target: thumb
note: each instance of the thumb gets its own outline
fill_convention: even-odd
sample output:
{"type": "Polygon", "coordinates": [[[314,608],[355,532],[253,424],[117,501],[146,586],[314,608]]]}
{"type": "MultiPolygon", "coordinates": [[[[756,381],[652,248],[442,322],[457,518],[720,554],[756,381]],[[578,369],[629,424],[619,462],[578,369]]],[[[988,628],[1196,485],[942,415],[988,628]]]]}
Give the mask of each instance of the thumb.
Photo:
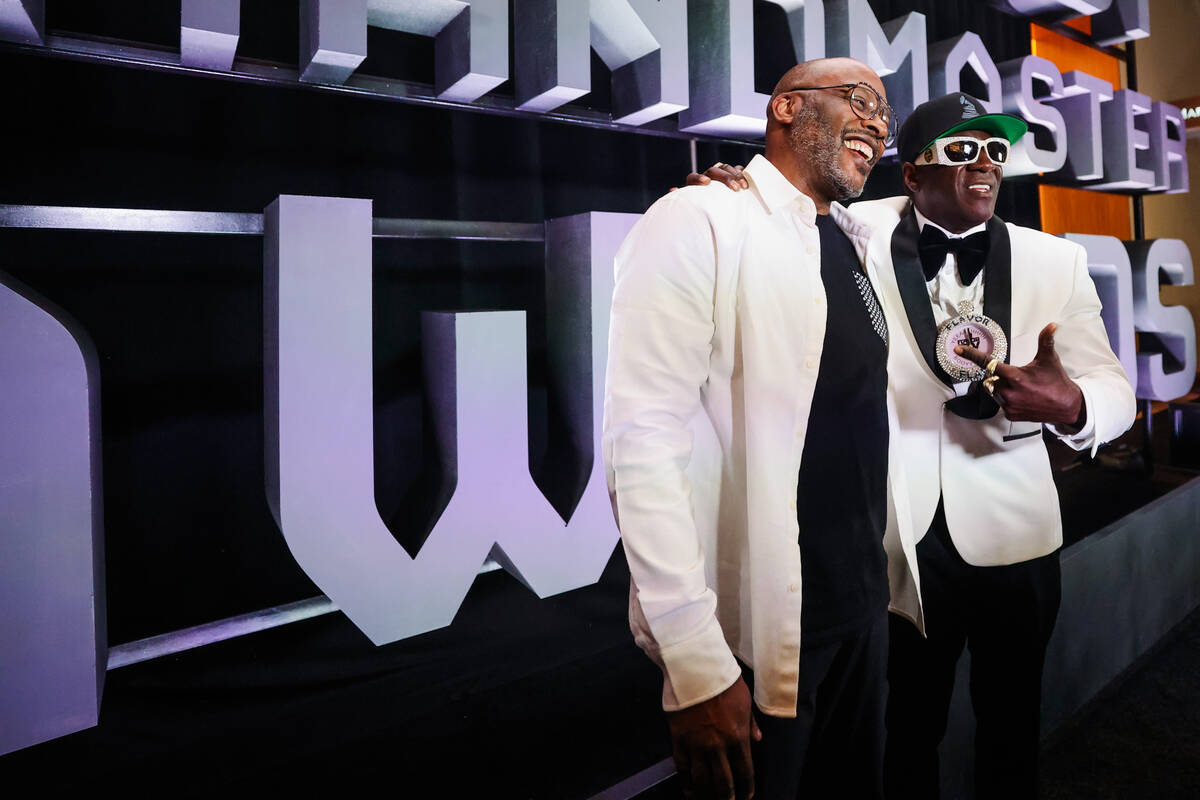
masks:
{"type": "Polygon", "coordinates": [[[1039,334],[1038,349],[1035,359],[1039,362],[1053,360],[1057,360],[1054,345],[1054,335],[1057,329],[1057,323],[1048,323],[1039,334]]]}
{"type": "Polygon", "coordinates": [[[763,735],[757,722],[752,715],[751,720],[751,737],[753,741],[757,742],[762,740],[763,735]]]}

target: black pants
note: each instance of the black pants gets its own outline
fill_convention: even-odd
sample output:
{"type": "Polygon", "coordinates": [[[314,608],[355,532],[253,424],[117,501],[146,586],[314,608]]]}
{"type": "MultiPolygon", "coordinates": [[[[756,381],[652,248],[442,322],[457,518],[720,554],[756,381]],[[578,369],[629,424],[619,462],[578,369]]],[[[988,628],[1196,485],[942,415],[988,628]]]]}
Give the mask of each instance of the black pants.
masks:
{"type": "Polygon", "coordinates": [[[911,623],[894,615],[890,623],[885,781],[889,800],[936,800],[939,796],[938,744],[944,736],[957,663],[965,644],[971,654],[970,693],[977,723],[975,741],[975,786],[977,799],[1023,800],[1036,797],[1036,769],[1040,727],[1041,683],[1045,652],[1058,612],[1061,595],[1059,553],[1011,565],[977,568],[966,563],[951,544],[940,504],[930,531],[917,546],[927,638],[923,639],[911,623]]]}
{"type": "MultiPolygon", "coordinates": [[[[882,611],[876,621],[861,633],[813,647],[802,647],[799,663],[799,691],[796,718],[777,718],[754,711],[764,737],[752,746],[755,770],[756,800],[795,800],[799,798],[837,798],[875,800],[882,797],[882,776],[887,653],[887,613],[882,611]]],[[[746,681],[752,685],[753,675],[745,670],[746,681]]]]}

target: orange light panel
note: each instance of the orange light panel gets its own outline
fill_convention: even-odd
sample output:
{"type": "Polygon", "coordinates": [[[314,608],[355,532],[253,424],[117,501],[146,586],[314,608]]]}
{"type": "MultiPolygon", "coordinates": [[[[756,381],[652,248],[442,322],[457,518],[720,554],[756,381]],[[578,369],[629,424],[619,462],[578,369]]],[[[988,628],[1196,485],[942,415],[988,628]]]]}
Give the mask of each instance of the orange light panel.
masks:
{"type": "MultiPolygon", "coordinates": [[[[1121,88],[1120,65],[1118,59],[1036,24],[1031,24],[1031,50],[1033,54],[1052,61],[1063,73],[1075,70],[1080,70],[1109,82],[1116,88],[1121,88]]],[[[1090,32],[1090,18],[1087,25],[1090,32]]]]}
{"type": "MultiPolygon", "coordinates": [[[[1039,188],[1042,229],[1048,233],[1060,234],[1068,232],[1101,235],[1112,235],[1124,240],[1131,239],[1130,199],[1126,196],[1042,184],[1039,188]]],[[[1052,61],[1062,73],[1079,70],[1108,81],[1116,88],[1121,88],[1120,64],[1116,58],[1036,24],[1031,24],[1031,50],[1033,54],[1052,61]]],[[[1090,17],[1066,22],[1073,27],[1090,34],[1090,17]]]]}
{"type": "Polygon", "coordinates": [[[1127,196],[1043,184],[1039,189],[1042,231],[1053,234],[1076,233],[1115,236],[1123,240],[1132,239],[1129,200],[1127,196]]]}

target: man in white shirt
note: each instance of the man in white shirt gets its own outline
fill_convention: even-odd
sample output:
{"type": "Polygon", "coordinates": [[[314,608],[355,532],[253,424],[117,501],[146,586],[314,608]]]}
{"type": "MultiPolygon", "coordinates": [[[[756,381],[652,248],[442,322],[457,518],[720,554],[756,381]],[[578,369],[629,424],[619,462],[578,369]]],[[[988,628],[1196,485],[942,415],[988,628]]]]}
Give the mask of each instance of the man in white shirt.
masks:
{"type": "MultiPolygon", "coordinates": [[[[966,645],[972,653],[971,695],[977,720],[975,779],[977,798],[1035,797],[1041,678],[1045,650],[1057,614],[1061,589],[1058,556],[1063,537],[1058,501],[1042,436],[1043,427],[1072,448],[1092,450],[1123,433],[1134,421],[1133,388],[1110,347],[1083,249],[1063,239],[1001,222],[993,212],[1009,148],[1027,129],[1018,117],[987,113],[979,99],[957,92],[918,106],[901,127],[897,147],[909,196],[855,204],[848,212],[873,232],[866,254],[867,269],[879,275],[880,297],[892,336],[888,365],[890,385],[898,400],[899,432],[913,530],[919,532],[920,605],[900,602],[892,609],[918,623],[915,627],[896,615],[891,618],[886,773],[889,800],[934,800],[939,794],[937,746],[944,734],[957,661],[966,645]],[[983,315],[1003,330],[1008,354],[981,352],[988,326],[965,327],[939,340],[939,328],[983,315]]],[[[735,189],[743,188],[737,170],[715,169],[708,172],[735,189]]]]}
{"type": "Polygon", "coordinates": [[[825,796],[881,797],[888,599],[916,602],[915,554],[896,440],[896,406],[887,389],[887,331],[870,274],[861,269],[869,231],[835,202],[856,196],[896,129],[880,79],[868,66],[846,58],[800,64],[780,79],[767,108],[766,154],[746,167],[749,191],[733,194],[716,187],[683,189],[658,200],[636,225],[617,256],[603,438],[608,481],[632,576],[630,614],[635,640],[664,671],[663,698],[682,787],[690,796],[722,798],[768,797],[825,796]],[[742,664],[753,685],[754,714],[742,664]]]}

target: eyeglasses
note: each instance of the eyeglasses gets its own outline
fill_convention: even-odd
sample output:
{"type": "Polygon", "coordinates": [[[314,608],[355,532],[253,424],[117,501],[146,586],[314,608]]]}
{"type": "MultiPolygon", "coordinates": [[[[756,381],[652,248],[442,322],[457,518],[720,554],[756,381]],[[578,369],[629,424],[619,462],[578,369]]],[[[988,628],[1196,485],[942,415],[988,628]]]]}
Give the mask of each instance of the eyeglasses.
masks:
{"type": "Polygon", "coordinates": [[[994,137],[983,140],[966,136],[951,136],[938,139],[931,143],[913,162],[917,165],[934,165],[957,166],[975,163],[984,151],[993,164],[1002,165],[1007,161],[1011,144],[1004,138],[994,137]]]}
{"type": "Polygon", "coordinates": [[[860,119],[869,120],[879,117],[887,129],[885,146],[889,146],[895,141],[897,129],[896,115],[893,108],[887,104],[873,87],[863,82],[817,87],[794,87],[780,94],[784,94],[799,91],[836,89],[849,90],[844,95],[854,112],[860,119]]]}

